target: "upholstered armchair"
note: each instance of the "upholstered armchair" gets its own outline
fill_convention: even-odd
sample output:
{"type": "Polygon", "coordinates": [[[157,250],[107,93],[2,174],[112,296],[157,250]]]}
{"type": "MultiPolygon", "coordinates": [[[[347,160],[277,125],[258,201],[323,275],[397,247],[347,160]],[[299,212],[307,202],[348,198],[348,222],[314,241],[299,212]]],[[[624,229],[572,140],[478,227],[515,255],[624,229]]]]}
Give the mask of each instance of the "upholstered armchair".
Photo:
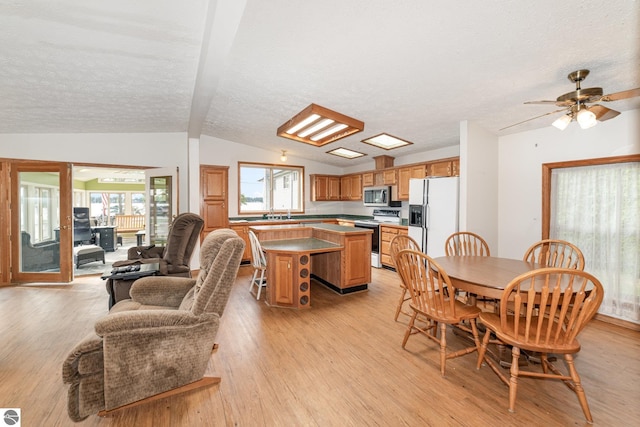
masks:
{"type": "Polygon", "coordinates": [[[21,233],[21,242],[22,250],[21,254],[22,264],[22,271],[26,272],[41,271],[51,269],[56,269],[60,267],[60,243],[55,241],[50,241],[33,244],[31,242],[31,235],[23,230],[21,233]]]}
{"type": "MultiPolygon", "coordinates": [[[[128,249],[127,260],[114,262],[114,267],[140,263],[159,263],[159,275],[185,277],[191,277],[190,266],[190,260],[200,233],[204,225],[204,221],[199,215],[192,213],[182,213],[176,217],[172,223],[168,234],[166,246],[135,246],[128,249]]],[[[110,297],[110,306],[119,301],[129,297],[129,290],[133,282],[129,281],[115,281],[109,278],[105,284],[110,297]]]]}
{"type": "Polygon", "coordinates": [[[212,351],[220,320],[238,271],[245,245],[244,240],[229,228],[212,231],[205,239],[200,250],[200,270],[197,279],[165,276],[154,276],[137,279],[131,289],[131,298],[116,303],[107,315],[96,322],[94,331],[80,341],[64,361],[62,371],[63,382],[68,384],[68,414],[73,421],[80,421],[97,412],[107,412],[126,405],[145,402],[171,391],[180,392],[218,382],[219,378],[204,376],[212,351]]]}

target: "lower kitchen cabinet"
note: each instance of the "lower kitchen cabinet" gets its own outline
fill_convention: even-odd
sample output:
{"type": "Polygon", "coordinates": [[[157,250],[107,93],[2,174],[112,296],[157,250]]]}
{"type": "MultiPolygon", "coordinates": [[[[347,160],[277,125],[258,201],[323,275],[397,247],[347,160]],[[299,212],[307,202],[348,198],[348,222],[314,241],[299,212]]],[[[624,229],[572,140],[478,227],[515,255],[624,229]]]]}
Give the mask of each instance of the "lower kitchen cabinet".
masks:
{"type": "Polygon", "coordinates": [[[390,226],[380,225],[380,234],[381,244],[380,248],[381,264],[384,266],[395,268],[395,267],[390,251],[390,244],[394,237],[398,235],[408,235],[408,228],[403,226],[390,226]]]}

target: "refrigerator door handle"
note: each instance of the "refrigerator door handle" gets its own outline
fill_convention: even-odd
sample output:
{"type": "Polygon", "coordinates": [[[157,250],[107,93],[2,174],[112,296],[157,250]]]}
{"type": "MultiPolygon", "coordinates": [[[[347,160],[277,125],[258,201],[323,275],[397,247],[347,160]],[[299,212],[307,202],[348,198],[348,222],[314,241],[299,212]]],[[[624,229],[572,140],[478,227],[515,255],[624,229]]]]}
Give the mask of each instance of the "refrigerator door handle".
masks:
{"type": "Polygon", "coordinates": [[[429,229],[430,219],[430,208],[428,204],[425,209],[425,214],[423,228],[428,229],[429,229]]]}

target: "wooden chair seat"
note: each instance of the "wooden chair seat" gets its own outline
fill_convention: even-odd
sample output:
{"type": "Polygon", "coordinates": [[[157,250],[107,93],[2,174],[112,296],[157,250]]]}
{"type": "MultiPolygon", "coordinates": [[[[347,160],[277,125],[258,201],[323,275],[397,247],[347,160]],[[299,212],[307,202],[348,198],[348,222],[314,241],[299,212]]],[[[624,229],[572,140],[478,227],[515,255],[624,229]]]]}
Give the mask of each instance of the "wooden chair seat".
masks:
{"type": "MultiPolygon", "coordinates": [[[[511,345],[514,345],[522,349],[535,352],[548,352],[548,345],[544,344],[539,345],[535,344],[536,329],[532,330],[527,333],[525,324],[521,322],[518,327],[518,334],[513,333],[515,320],[513,316],[507,316],[505,326],[501,326],[501,320],[499,315],[495,313],[483,312],[479,316],[480,322],[488,328],[495,331],[496,338],[502,342],[509,341],[511,345]],[[514,340],[513,335],[524,338],[514,340]]],[[[557,343],[554,347],[553,352],[558,354],[571,353],[577,353],[580,349],[580,342],[576,339],[569,340],[567,336],[567,332],[559,327],[557,343]]],[[[540,325],[543,330],[548,330],[550,327],[548,318],[531,317],[532,324],[537,324],[540,320],[540,325]]]]}

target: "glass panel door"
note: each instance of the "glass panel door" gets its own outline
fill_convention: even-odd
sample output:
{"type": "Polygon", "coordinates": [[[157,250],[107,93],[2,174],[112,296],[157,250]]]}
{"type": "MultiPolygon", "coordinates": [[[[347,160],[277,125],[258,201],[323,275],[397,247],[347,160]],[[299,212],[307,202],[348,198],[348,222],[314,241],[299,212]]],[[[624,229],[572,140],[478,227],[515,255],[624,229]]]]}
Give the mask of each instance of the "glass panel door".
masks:
{"type": "Polygon", "coordinates": [[[162,246],[166,244],[170,224],[177,215],[178,211],[178,173],[177,169],[167,168],[159,168],[145,172],[148,192],[146,214],[148,218],[146,222],[147,226],[147,237],[144,241],[148,244],[162,246]]]}
{"type": "Polygon", "coordinates": [[[67,282],[72,281],[72,270],[71,265],[72,249],[71,188],[70,165],[63,163],[40,163],[16,162],[12,168],[12,281],[34,281],[67,282]]]}

